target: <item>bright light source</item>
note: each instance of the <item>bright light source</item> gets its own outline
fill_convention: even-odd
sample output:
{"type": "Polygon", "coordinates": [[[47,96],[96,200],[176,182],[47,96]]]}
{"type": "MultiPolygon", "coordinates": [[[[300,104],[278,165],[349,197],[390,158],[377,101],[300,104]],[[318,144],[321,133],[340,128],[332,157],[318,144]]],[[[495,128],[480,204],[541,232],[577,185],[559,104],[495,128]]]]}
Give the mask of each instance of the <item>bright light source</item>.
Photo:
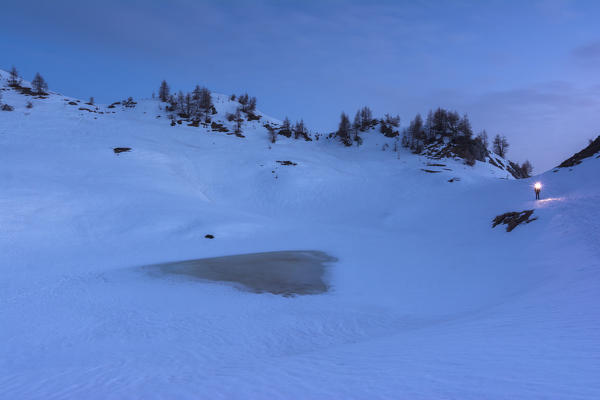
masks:
{"type": "Polygon", "coordinates": [[[539,182],[536,182],[534,186],[534,187],[536,190],[540,190],[542,186],[543,185],[539,182]]]}

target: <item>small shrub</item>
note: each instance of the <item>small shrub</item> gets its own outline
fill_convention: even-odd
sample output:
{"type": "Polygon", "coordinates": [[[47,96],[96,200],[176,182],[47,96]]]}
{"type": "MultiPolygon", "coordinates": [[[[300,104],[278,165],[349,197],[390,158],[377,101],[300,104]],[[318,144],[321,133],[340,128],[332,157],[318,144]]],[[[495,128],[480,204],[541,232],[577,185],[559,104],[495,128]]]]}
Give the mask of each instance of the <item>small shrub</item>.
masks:
{"type": "Polygon", "coordinates": [[[256,120],[257,121],[261,119],[261,116],[257,115],[252,112],[247,112],[247,120],[250,121],[256,120]]]}
{"type": "Polygon", "coordinates": [[[127,108],[134,108],[137,103],[132,99],[134,98],[130,97],[127,99],[122,101],[122,105],[127,108]]]}
{"type": "Polygon", "coordinates": [[[13,111],[14,109],[14,107],[7,104],[3,104],[0,109],[3,111],[13,111]]]}

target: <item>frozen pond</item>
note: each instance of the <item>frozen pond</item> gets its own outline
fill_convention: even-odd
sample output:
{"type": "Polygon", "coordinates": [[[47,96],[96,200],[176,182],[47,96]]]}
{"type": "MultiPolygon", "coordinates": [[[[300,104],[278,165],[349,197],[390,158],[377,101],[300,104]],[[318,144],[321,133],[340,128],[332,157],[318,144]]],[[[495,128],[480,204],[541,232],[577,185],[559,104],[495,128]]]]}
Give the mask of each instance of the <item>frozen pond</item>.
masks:
{"type": "Polygon", "coordinates": [[[323,252],[317,251],[279,251],[271,252],[256,253],[190,260],[146,266],[153,273],[183,275],[198,279],[210,281],[230,282],[242,285],[243,289],[259,293],[267,292],[285,296],[323,293],[328,290],[328,285],[324,282],[325,264],[338,260],[323,252]]]}

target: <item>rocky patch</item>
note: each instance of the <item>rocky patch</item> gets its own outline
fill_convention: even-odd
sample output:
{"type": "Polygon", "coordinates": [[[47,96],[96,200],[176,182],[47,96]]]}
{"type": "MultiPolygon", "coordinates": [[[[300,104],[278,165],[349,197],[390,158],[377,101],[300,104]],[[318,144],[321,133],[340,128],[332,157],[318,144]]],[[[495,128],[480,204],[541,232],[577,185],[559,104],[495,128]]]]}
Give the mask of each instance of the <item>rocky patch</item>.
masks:
{"type": "Polygon", "coordinates": [[[211,130],[214,132],[220,132],[227,133],[230,131],[224,125],[216,122],[211,122],[211,130]]]}
{"type": "MultiPolygon", "coordinates": [[[[600,135],[595,140],[591,141],[589,145],[581,151],[575,154],[571,157],[561,163],[558,167],[563,168],[571,167],[577,165],[581,163],[583,159],[591,157],[600,152],[600,135]]],[[[600,154],[599,156],[595,158],[600,158],[600,154]]]]}
{"type": "Polygon", "coordinates": [[[492,228],[493,228],[500,224],[504,224],[507,225],[506,231],[510,232],[514,229],[519,225],[523,223],[527,224],[533,221],[537,220],[537,217],[531,218],[535,210],[526,210],[519,212],[510,212],[499,215],[494,218],[492,228]]]}
{"type": "Polygon", "coordinates": [[[297,163],[287,160],[281,161],[279,160],[275,161],[281,165],[286,166],[296,166],[297,164],[297,163]]]}

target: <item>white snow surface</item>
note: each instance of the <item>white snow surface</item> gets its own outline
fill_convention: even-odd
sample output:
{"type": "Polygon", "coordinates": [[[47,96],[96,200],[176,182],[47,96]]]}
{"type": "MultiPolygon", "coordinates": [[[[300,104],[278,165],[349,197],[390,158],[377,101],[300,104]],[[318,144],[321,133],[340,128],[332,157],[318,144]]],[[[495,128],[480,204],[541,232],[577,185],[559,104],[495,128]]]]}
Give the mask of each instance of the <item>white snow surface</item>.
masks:
{"type": "MultiPolygon", "coordinates": [[[[366,136],[364,146],[347,148],[331,141],[308,142],[283,138],[271,145],[261,122],[246,123],[243,139],[181,124],[172,128],[155,100],[143,100],[133,109],[97,107],[103,114],[81,111],[55,92],[46,99],[33,99],[6,89],[1,100],[16,107],[12,112],[0,111],[0,399],[295,399],[600,399],[600,159],[591,158],[576,166],[524,180],[506,180],[506,173],[482,162],[471,168],[455,160],[429,160],[412,154],[381,149],[388,139],[374,133],[366,136]],[[196,281],[180,277],[158,278],[141,272],[140,266],[162,262],[275,250],[320,250],[340,259],[326,270],[331,290],[325,294],[289,297],[240,291],[231,285],[196,281]],[[492,218],[500,213],[533,209],[538,220],[507,233],[503,226],[491,228],[492,218]],[[542,201],[534,202],[533,181],[543,182],[542,201]],[[132,152],[114,155],[112,147],[132,147],[132,152]],[[297,166],[280,166],[275,160],[292,160],[297,166]],[[442,162],[450,171],[425,165],[442,162]],[[441,170],[433,175],[421,169],[441,170]]],[[[214,96],[219,117],[233,107],[225,96],[214,96]]]]}

